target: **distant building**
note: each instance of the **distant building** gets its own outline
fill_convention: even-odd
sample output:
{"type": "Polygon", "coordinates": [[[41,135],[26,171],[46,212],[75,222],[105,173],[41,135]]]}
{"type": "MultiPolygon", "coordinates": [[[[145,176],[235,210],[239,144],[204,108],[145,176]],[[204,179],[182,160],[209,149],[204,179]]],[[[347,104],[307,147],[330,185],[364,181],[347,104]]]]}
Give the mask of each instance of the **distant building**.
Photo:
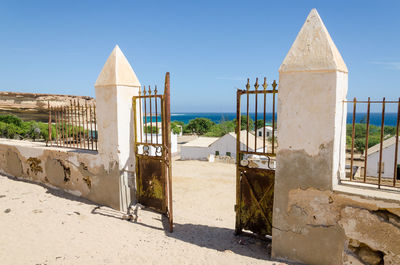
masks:
{"type": "MultiPolygon", "coordinates": [[[[265,133],[266,138],[271,137],[272,137],[272,130],[273,132],[272,126],[264,126],[266,127],[259,128],[257,129],[256,134],[259,137],[263,137],[264,135],[264,131],[265,133]]],[[[274,136],[276,136],[276,131],[275,129],[274,136]]]]}
{"type": "MultiPolygon", "coordinates": [[[[236,159],[236,134],[232,132],[225,135],[219,138],[213,137],[200,137],[181,146],[181,160],[208,160],[209,155],[222,156],[229,156],[236,159]]],[[[249,152],[255,152],[254,148],[257,140],[257,151],[262,153],[263,149],[263,139],[259,137],[254,137],[254,135],[250,133],[249,136],[249,152]]],[[[240,140],[241,150],[247,150],[246,146],[247,138],[246,140],[247,132],[242,130],[240,140]]],[[[265,146],[265,151],[267,151],[267,143],[265,146]]]]}
{"type": "MultiPolygon", "coordinates": [[[[394,166],[395,151],[396,141],[396,137],[392,137],[384,141],[383,140],[382,155],[382,164],[381,169],[383,178],[393,178],[395,165],[394,166]]],[[[367,175],[367,176],[378,177],[379,173],[379,164],[380,148],[380,144],[378,144],[368,149],[367,175]]],[[[396,163],[397,177],[400,178],[400,144],[399,142],[398,155],[397,161],[396,163]]],[[[400,138],[397,140],[400,141],[400,138]]]]}

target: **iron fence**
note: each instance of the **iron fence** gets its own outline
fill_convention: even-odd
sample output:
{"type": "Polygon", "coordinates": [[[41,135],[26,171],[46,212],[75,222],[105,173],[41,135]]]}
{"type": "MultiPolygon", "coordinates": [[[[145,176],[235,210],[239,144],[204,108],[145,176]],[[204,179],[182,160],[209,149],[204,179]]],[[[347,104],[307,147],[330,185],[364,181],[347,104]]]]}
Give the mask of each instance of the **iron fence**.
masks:
{"type": "Polygon", "coordinates": [[[94,104],[88,105],[86,101],[81,105],[79,101],[71,100],[70,104],[61,106],[50,106],[50,102],[48,102],[49,115],[48,124],[49,132],[48,145],[53,146],[89,150],[98,150],[98,139],[96,115],[96,108],[94,104]]]}
{"type": "Polygon", "coordinates": [[[384,97],[382,101],[369,100],[365,101],[360,101],[355,98],[351,101],[344,101],[352,111],[348,114],[352,116],[352,122],[347,124],[346,145],[346,176],[341,180],[360,183],[370,184],[380,189],[381,187],[400,188],[400,171],[399,146],[400,97],[398,101],[387,101],[384,97]],[[376,113],[371,111],[371,107],[379,109],[376,113]],[[358,109],[366,109],[366,112],[359,112],[358,109]],[[387,111],[393,109],[398,111],[393,112],[387,111]],[[386,126],[385,123],[391,123],[386,126]]]}

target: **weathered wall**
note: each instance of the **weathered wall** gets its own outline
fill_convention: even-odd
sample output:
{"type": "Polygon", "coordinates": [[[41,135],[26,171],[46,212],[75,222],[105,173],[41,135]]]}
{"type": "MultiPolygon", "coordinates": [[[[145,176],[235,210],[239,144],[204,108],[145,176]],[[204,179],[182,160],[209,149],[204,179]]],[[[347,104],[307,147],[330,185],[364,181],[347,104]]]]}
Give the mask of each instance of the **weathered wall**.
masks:
{"type": "Polygon", "coordinates": [[[118,163],[109,163],[106,168],[96,151],[82,151],[65,149],[50,147],[45,147],[43,143],[36,143],[21,141],[0,139],[0,172],[19,178],[40,182],[50,186],[59,188],[72,194],[86,198],[96,203],[109,206],[115,209],[120,209],[119,186],[119,174],[118,163]]]}
{"type": "Polygon", "coordinates": [[[398,244],[400,236],[400,206],[397,201],[383,200],[372,198],[313,188],[301,189],[289,189],[286,209],[282,209],[287,218],[283,225],[274,222],[274,229],[279,230],[274,236],[275,251],[274,255],[278,257],[303,262],[307,264],[382,264],[400,264],[400,245],[398,244]],[[281,253],[281,249],[286,250],[281,253]]]}
{"type": "Polygon", "coordinates": [[[339,183],[339,179],[345,172],[345,148],[346,108],[343,102],[346,98],[347,90],[347,68],[316,10],[312,10],[280,68],[280,76],[278,100],[278,134],[279,148],[277,154],[277,164],[275,184],[272,240],[272,255],[277,258],[312,264],[400,264],[400,195],[394,193],[364,189],[360,187],[345,187],[339,183]]]}

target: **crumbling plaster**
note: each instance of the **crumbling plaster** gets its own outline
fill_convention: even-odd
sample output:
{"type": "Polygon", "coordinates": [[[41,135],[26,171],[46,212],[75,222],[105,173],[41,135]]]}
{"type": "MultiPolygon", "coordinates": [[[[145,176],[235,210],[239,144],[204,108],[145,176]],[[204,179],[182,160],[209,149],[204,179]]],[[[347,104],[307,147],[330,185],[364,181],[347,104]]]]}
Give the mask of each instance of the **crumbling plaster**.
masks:
{"type": "Polygon", "coordinates": [[[21,178],[43,183],[49,186],[58,188],[66,191],[72,194],[86,198],[96,203],[109,206],[115,209],[120,209],[119,186],[119,177],[120,173],[118,163],[109,163],[106,168],[97,152],[93,151],[74,150],[63,148],[45,147],[43,143],[33,143],[0,139],[0,172],[14,177],[21,178]]]}
{"type": "Polygon", "coordinates": [[[389,191],[383,192],[386,196],[365,188],[346,187],[338,182],[345,171],[345,154],[346,104],[343,102],[346,98],[348,87],[347,67],[315,8],[310,13],[280,68],[278,102],[278,133],[279,149],[277,153],[277,164],[275,184],[272,240],[272,257],[310,264],[399,264],[400,212],[399,196],[389,191]]]}

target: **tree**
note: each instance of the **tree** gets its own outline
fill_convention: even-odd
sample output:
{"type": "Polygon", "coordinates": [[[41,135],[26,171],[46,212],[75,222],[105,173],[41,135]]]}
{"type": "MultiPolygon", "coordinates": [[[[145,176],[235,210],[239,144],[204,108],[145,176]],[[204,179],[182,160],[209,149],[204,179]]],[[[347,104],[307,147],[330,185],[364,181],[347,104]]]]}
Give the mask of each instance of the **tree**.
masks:
{"type": "MultiPolygon", "coordinates": [[[[247,130],[247,116],[245,115],[241,115],[241,130],[247,130]]],[[[253,130],[254,126],[254,122],[250,116],[249,117],[249,131],[253,130]]],[[[237,120],[235,119],[233,120],[235,124],[235,131],[236,129],[237,120]]]]}
{"type": "Polygon", "coordinates": [[[202,135],[208,132],[215,123],[210,120],[211,119],[203,118],[195,118],[197,119],[190,120],[188,125],[186,127],[187,130],[194,133],[201,135],[202,135]]]}
{"type": "Polygon", "coordinates": [[[259,119],[258,121],[257,119],[256,126],[257,124],[257,129],[265,127],[265,124],[263,119],[259,119]]]}
{"type": "Polygon", "coordinates": [[[235,128],[235,123],[232,121],[224,121],[226,122],[222,122],[219,124],[215,124],[215,125],[211,127],[210,131],[205,134],[205,136],[212,137],[219,137],[223,136],[228,133],[233,132],[234,132],[235,128]]]}

